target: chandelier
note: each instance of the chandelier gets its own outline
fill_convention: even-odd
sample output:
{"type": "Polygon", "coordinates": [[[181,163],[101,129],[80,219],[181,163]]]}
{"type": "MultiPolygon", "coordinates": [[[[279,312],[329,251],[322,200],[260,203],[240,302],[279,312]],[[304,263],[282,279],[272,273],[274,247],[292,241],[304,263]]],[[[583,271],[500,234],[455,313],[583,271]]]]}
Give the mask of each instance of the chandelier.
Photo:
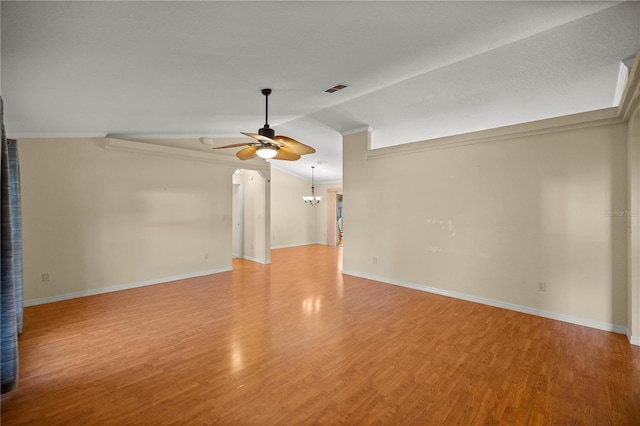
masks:
{"type": "Polygon", "coordinates": [[[312,176],[311,196],[303,196],[303,201],[304,199],[305,203],[309,203],[311,206],[315,205],[319,203],[322,197],[320,196],[316,196],[315,194],[314,179],[314,172],[315,166],[311,166],[312,176]]]}

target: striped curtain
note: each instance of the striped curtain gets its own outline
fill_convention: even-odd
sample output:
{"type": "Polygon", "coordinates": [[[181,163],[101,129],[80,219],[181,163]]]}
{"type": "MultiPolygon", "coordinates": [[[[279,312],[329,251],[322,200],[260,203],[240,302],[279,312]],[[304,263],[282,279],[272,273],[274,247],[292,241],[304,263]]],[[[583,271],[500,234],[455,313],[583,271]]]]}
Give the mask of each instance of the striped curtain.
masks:
{"type": "Polygon", "coordinates": [[[1,186],[1,211],[0,224],[1,232],[0,273],[1,280],[0,287],[0,339],[1,394],[10,391],[17,387],[18,371],[18,349],[17,336],[22,330],[23,301],[22,286],[22,242],[20,200],[20,180],[17,141],[13,140],[7,140],[3,118],[3,102],[0,96],[0,120],[2,124],[1,186]]]}

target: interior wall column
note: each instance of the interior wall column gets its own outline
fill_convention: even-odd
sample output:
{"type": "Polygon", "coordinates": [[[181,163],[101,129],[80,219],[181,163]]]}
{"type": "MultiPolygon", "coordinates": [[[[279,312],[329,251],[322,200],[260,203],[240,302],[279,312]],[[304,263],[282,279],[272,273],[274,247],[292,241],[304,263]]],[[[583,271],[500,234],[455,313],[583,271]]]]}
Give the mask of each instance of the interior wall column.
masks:
{"type": "Polygon", "coordinates": [[[326,204],[327,208],[326,219],[326,244],[329,246],[337,246],[337,228],[336,217],[337,205],[336,201],[337,193],[337,189],[327,189],[327,200],[326,204]]]}
{"type": "Polygon", "coordinates": [[[265,240],[264,247],[264,264],[271,264],[270,254],[271,248],[271,167],[269,166],[267,170],[261,172],[264,177],[264,191],[265,195],[264,200],[265,203],[264,208],[264,236],[265,240]]]}
{"type": "Polygon", "coordinates": [[[628,303],[627,309],[628,319],[629,339],[632,344],[640,346],[640,107],[638,107],[629,123],[628,152],[628,191],[629,195],[627,216],[628,222],[628,303]]]}
{"type": "Polygon", "coordinates": [[[640,346],[640,51],[639,51],[630,70],[626,87],[619,108],[620,114],[623,118],[628,120],[627,159],[627,183],[628,199],[626,215],[628,228],[627,239],[627,321],[628,337],[631,344],[640,346]]]}
{"type": "Polygon", "coordinates": [[[368,126],[348,132],[342,133],[343,139],[343,195],[348,202],[348,206],[343,213],[343,229],[349,241],[343,248],[343,272],[364,270],[368,257],[364,253],[368,252],[366,245],[372,230],[368,227],[365,219],[370,215],[370,194],[366,192],[369,185],[367,181],[368,169],[367,153],[371,145],[371,130],[368,126]]]}

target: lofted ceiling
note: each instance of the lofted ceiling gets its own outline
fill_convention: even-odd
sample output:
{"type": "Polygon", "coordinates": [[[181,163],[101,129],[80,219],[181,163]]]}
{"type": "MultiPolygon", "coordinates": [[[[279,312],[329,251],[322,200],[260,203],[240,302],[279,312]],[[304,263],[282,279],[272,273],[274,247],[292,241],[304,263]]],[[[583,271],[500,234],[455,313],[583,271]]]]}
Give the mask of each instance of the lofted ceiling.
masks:
{"type": "Polygon", "coordinates": [[[106,135],[134,140],[168,139],[167,144],[200,150],[211,149],[197,140],[212,137],[216,146],[247,140],[239,132],[256,132],[264,123],[264,100],[260,89],[273,88],[269,101],[269,124],[280,134],[288,135],[318,150],[296,162],[273,161],[273,166],[308,179],[313,164],[317,183],[342,180],[342,133],[370,127],[373,147],[388,146],[615,106],[622,60],[633,57],[640,48],[640,3],[633,1],[542,1],[471,1],[467,2],[393,1],[226,1],[103,1],[1,1],[1,86],[7,131],[11,137],[102,137],[106,135]],[[350,85],[330,95],[322,91],[341,82],[350,85]]]}

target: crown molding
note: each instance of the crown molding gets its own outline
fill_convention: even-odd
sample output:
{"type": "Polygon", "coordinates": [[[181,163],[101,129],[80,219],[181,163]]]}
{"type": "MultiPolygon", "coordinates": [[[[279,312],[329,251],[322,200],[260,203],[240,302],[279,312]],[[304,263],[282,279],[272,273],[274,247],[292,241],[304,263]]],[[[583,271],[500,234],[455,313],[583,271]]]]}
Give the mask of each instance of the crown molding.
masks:
{"type": "Polygon", "coordinates": [[[618,111],[619,116],[625,121],[629,119],[640,103],[640,54],[637,54],[633,65],[630,71],[625,89],[622,96],[618,111]]]}
{"type": "Polygon", "coordinates": [[[398,155],[407,155],[419,152],[460,147],[498,141],[507,139],[518,138],[603,125],[617,124],[624,121],[618,114],[618,109],[613,107],[605,109],[547,119],[457,135],[370,150],[367,153],[366,159],[372,159],[398,155]]]}
{"type": "Polygon", "coordinates": [[[7,138],[14,139],[100,139],[108,137],[108,135],[103,133],[102,134],[96,133],[40,133],[18,132],[10,132],[11,134],[7,138]]]}
{"type": "Polygon", "coordinates": [[[185,159],[211,162],[219,164],[228,165],[238,168],[269,172],[270,168],[270,163],[258,159],[242,161],[233,157],[217,154],[159,145],[149,143],[139,142],[110,138],[106,138],[104,149],[112,150],[157,155],[185,159]]]}

